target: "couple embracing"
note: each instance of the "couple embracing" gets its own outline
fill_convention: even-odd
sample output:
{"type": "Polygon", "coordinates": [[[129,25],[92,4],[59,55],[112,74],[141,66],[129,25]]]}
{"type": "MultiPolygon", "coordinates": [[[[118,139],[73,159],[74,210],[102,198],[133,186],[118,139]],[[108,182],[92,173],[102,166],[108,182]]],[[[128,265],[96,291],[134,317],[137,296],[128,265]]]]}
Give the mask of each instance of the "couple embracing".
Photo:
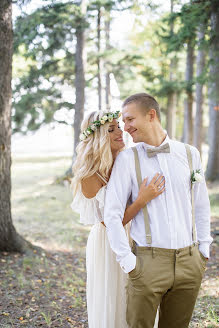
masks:
{"type": "Polygon", "coordinates": [[[153,96],[145,93],[140,93],[131,96],[125,100],[122,106],[122,119],[124,123],[124,130],[130,134],[137,146],[124,150],[123,136],[119,124],[119,112],[102,112],[98,111],[90,113],[82,123],[80,141],[77,147],[77,156],[73,169],[74,176],[72,184],[74,198],[71,206],[73,210],[80,213],[80,223],[93,225],[88,237],[86,249],[87,291],[87,301],[88,323],[90,328],[188,328],[209,255],[209,247],[212,240],[210,233],[210,204],[199,152],[195,147],[170,139],[161,126],[159,105],[153,96]]]}

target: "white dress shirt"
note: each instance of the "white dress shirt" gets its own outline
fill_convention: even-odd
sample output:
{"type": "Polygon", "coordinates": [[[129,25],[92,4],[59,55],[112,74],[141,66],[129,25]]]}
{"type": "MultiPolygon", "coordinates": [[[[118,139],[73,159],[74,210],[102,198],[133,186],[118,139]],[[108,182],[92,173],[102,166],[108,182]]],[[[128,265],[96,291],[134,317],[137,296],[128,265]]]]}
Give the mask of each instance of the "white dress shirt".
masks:
{"type": "MultiPolygon", "coordinates": [[[[142,142],[136,145],[139,157],[142,176],[142,180],[148,176],[148,185],[158,171],[165,177],[165,190],[161,195],[150,201],[147,205],[152,238],[152,247],[171,249],[183,248],[192,244],[192,216],[190,180],[191,176],[184,143],[172,140],[167,136],[160,146],[168,142],[170,146],[170,153],[159,153],[152,158],[148,158],[146,149],[155,147],[142,142]]],[[[116,254],[116,259],[125,273],[132,271],[136,265],[136,257],[132,252],[122,222],[127,202],[131,198],[132,203],[136,200],[139,190],[137,181],[133,150],[130,148],[121,152],[116,158],[106,192],[104,215],[104,221],[110,245],[112,249],[116,254]]],[[[205,179],[201,182],[196,182],[194,188],[194,198],[197,239],[200,244],[198,249],[205,257],[209,257],[209,246],[212,241],[210,234],[210,204],[205,179]]],[[[130,232],[131,236],[139,246],[149,246],[146,242],[144,218],[142,209],[132,220],[130,232]]],[[[200,169],[204,178],[199,152],[195,147],[191,146],[193,165],[193,170],[200,169]]]]}

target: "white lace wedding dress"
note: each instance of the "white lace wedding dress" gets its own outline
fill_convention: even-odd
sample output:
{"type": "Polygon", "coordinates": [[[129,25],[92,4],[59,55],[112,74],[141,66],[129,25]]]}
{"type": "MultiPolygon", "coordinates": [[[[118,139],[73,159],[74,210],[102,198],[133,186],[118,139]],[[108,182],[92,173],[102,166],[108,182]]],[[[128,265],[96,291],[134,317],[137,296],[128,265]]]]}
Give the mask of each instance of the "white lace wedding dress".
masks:
{"type": "MultiPolygon", "coordinates": [[[[95,197],[89,199],[85,197],[80,189],[77,193],[71,205],[72,210],[80,214],[80,223],[87,225],[92,225],[87,241],[86,252],[86,268],[87,272],[86,293],[88,320],[89,328],[128,328],[126,321],[126,286],[128,274],[124,273],[119,264],[116,260],[116,256],[110,247],[105,227],[101,222],[103,218],[104,205],[106,186],[103,186],[98,192],[95,197]]],[[[128,239],[129,238],[128,233],[129,224],[125,226],[128,239]]]]}

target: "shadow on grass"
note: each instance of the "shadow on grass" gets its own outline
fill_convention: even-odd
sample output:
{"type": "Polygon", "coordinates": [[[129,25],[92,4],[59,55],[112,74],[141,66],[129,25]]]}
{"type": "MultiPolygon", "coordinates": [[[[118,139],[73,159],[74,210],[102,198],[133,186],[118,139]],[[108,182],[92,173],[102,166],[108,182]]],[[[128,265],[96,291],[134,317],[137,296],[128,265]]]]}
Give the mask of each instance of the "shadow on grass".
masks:
{"type": "Polygon", "coordinates": [[[83,328],[87,327],[86,296],[86,280],[85,259],[80,254],[69,252],[46,252],[38,256],[24,256],[16,253],[12,254],[4,253],[0,255],[0,263],[1,267],[0,274],[0,327],[74,327],[83,328]]]}

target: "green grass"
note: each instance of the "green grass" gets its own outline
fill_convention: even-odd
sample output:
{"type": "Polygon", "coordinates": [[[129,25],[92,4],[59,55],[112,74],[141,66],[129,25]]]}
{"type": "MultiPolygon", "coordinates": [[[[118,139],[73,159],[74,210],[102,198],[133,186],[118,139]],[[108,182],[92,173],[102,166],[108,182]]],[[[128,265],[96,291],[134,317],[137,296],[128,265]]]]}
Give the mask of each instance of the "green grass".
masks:
{"type": "Polygon", "coordinates": [[[44,158],[43,163],[40,158],[29,159],[17,158],[13,160],[12,171],[12,214],[14,223],[16,228],[25,238],[38,245],[50,249],[65,249],[85,252],[85,242],[90,228],[80,225],[78,215],[71,210],[70,205],[73,199],[70,190],[63,185],[58,185],[54,183],[55,179],[63,174],[67,170],[71,163],[70,158],[53,157],[51,158],[44,158]],[[79,240],[83,244],[82,248],[79,244],[79,240]]]}

